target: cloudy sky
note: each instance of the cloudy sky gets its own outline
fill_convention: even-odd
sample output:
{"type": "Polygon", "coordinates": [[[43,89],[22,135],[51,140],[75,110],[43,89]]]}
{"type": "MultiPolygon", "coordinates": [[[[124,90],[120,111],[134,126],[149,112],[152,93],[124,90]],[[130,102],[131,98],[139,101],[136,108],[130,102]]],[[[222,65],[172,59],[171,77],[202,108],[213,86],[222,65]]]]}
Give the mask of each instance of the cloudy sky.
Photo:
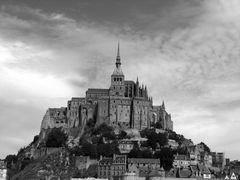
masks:
{"type": "Polygon", "coordinates": [[[66,106],[67,102],[71,97],[84,96],[88,87],[108,88],[110,84],[110,76],[113,71],[118,39],[120,41],[121,49],[122,67],[126,78],[135,80],[138,75],[141,83],[146,84],[154,100],[154,104],[160,104],[164,99],[167,111],[171,113],[175,131],[191,139],[196,143],[203,141],[210,146],[212,151],[223,151],[232,159],[239,159],[240,143],[239,129],[240,125],[240,0],[120,0],[51,0],[47,1],[31,0],[0,0],[0,142],[1,146],[0,158],[4,158],[8,154],[17,152],[19,148],[27,145],[39,131],[42,118],[48,107],[57,107],[66,106]]]}

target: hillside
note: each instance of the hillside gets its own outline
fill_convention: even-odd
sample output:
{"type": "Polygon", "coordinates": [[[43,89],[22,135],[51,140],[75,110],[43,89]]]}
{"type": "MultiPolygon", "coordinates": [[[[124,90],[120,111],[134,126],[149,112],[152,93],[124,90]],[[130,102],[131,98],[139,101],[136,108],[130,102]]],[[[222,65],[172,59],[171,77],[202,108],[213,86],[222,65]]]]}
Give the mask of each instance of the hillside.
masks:
{"type": "Polygon", "coordinates": [[[182,135],[178,134],[173,131],[165,131],[153,128],[140,131],[136,130],[119,130],[105,124],[101,124],[100,126],[94,126],[96,125],[88,121],[79,141],[72,146],[71,141],[71,135],[67,135],[62,128],[53,129],[47,133],[45,139],[41,139],[36,136],[30,145],[20,150],[14,161],[11,158],[7,161],[9,169],[12,174],[16,174],[11,179],[27,179],[33,177],[44,177],[52,175],[56,176],[65,177],[73,176],[79,173],[75,166],[75,156],[88,156],[94,159],[98,159],[102,156],[107,157],[111,157],[115,154],[120,154],[119,145],[122,141],[132,141],[141,142],[140,144],[136,143],[128,155],[129,158],[159,158],[161,162],[162,166],[165,170],[171,170],[174,158],[174,154],[188,154],[187,145],[193,145],[191,140],[187,139],[182,135]],[[50,154],[36,156],[36,152],[39,152],[41,149],[48,150],[50,154]],[[172,148],[169,144],[169,140],[174,141],[178,144],[178,147],[172,148]],[[53,152],[50,152],[51,148],[53,152]]]}

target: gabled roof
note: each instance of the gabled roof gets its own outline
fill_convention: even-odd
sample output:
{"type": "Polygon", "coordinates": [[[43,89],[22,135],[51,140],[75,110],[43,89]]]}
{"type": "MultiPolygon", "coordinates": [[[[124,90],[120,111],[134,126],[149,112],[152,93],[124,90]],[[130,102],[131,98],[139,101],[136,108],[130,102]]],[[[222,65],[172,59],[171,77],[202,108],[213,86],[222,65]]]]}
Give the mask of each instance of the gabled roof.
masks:
{"type": "Polygon", "coordinates": [[[145,177],[149,175],[149,168],[147,167],[140,167],[139,170],[139,177],[145,177]]]}
{"type": "Polygon", "coordinates": [[[190,167],[192,171],[192,172],[196,172],[200,170],[198,169],[197,165],[190,165],[190,167]]]}
{"type": "Polygon", "coordinates": [[[178,169],[178,174],[180,178],[189,178],[192,174],[191,170],[187,169],[178,169]]]}
{"type": "Polygon", "coordinates": [[[151,170],[151,172],[149,174],[150,177],[162,177],[162,173],[160,173],[160,171],[156,169],[155,170],[151,170]]]}
{"type": "Polygon", "coordinates": [[[176,155],[175,158],[175,160],[185,160],[190,161],[190,157],[186,155],[176,155]]]}
{"type": "Polygon", "coordinates": [[[221,172],[220,168],[216,167],[209,167],[209,170],[213,172],[217,173],[221,172]]]}
{"type": "Polygon", "coordinates": [[[160,160],[158,159],[149,159],[145,158],[147,159],[143,158],[128,158],[128,163],[136,163],[134,164],[139,163],[143,164],[141,163],[152,164],[160,164],[160,160]]]}
{"type": "Polygon", "coordinates": [[[206,174],[211,174],[209,170],[206,166],[199,164],[198,163],[198,168],[201,173],[206,174]]]}

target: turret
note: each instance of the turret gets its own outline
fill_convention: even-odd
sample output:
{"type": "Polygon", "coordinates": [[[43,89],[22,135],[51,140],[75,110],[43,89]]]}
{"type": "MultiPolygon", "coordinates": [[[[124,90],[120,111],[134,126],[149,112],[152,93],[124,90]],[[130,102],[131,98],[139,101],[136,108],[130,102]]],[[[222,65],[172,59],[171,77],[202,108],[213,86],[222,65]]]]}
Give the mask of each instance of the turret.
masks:
{"type": "Polygon", "coordinates": [[[145,97],[148,98],[148,95],[147,86],[145,86],[145,97]]]}
{"type": "Polygon", "coordinates": [[[137,76],[136,85],[136,97],[139,97],[139,83],[138,78],[137,76]]]}
{"type": "Polygon", "coordinates": [[[165,110],[165,104],[163,100],[162,105],[162,109],[165,110]]]}
{"type": "Polygon", "coordinates": [[[144,89],[144,85],[142,83],[141,92],[141,97],[144,97],[145,95],[144,89]]]}

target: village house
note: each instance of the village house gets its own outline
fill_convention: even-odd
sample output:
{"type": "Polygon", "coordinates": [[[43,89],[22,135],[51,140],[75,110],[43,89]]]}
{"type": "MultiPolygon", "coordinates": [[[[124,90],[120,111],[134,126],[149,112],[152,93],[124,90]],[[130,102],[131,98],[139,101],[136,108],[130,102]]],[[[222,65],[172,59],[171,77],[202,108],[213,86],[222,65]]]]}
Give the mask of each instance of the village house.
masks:
{"type": "Polygon", "coordinates": [[[160,160],[158,159],[153,159],[137,158],[128,158],[128,172],[132,173],[136,173],[136,176],[142,177],[146,177],[152,170],[160,170],[160,160]]]}
{"type": "Polygon", "coordinates": [[[189,156],[185,155],[178,155],[178,154],[174,156],[174,159],[173,166],[177,168],[186,168],[190,166],[190,160],[189,156]]]}
{"type": "Polygon", "coordinates": [[[104,158],[106,157],[100,159],[98,166],[98,178],[106,178],[114,180],[120,180],[126,171],[127,162],[127,158],[126,155],[115,155],[114,153],[113,158],[104,158]]]}

